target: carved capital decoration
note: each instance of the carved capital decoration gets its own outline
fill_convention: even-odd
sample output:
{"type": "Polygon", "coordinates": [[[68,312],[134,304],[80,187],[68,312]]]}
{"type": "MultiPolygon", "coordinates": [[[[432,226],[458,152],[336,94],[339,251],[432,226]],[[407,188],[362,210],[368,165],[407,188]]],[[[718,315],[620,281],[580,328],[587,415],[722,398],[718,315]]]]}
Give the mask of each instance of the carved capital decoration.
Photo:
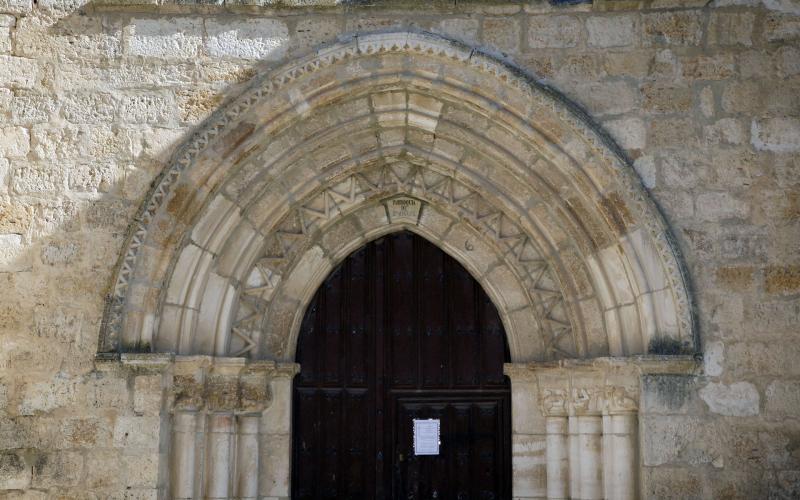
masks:
{"type": "Polygon", "coordinates": [[[205,356],[176,357],[170,391],[171,411],[196,411],[246,413],[260,413],[268,407],[272,398],[270,382],[275,379],[292,377],[300,370],[296,363],[280,363],[265,361],[249,363],[243,358],[214,358],[205,356]]]}

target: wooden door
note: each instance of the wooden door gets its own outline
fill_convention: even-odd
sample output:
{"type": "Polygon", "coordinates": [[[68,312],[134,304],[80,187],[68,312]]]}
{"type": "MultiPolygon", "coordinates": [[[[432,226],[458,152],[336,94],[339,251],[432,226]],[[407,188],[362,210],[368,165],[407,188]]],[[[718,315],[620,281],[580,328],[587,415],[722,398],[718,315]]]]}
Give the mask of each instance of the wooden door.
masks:
{"type": "Polygon", "coordinates": [[[302,368],[294,383],[292,498],[413,499],[510,499],[511,464],[510,441],[510,386],[501,369],[509,357],[504,332],[497,311],[477,282],[453,259],[421,237],[404,231],[376,240],[354,253],[326,279],[306,311],[298,342],[297,359],[302,368]],[[438,418],[441,426],[441,448],[438,456],[416,456],[413,450],[412,421],[416,418],[438,418]]]}

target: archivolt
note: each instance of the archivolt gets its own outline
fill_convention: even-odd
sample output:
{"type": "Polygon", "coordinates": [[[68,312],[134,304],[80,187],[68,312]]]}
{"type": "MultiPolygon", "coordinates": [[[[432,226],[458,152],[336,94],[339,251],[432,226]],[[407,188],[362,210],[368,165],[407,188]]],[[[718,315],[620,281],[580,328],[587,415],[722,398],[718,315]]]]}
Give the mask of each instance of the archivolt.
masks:
{"type": "Polygon", "coordinates": [[[402,227],[423,234],[462,262],[486,288],[502,315],[515,361],[644,353],[664,347],[694,350],[692,315],[679,260],[664,223],[629,166],[601,133],[554,92],[537,84],[514,67],[468,47],[428,34],[400,32],[361,36],[320,51],[254,83],[252,88],[212,119],[210,124],[186,145],[150,195],[132,228],[106,315],[100,351],[150,348],[161,351],[292,359],[298,322],[316,287],[337,262],[370,239],[402,227]],[[423,206],[417,220],[393,220],[385,205],[387,198],[409,195],[423,206]]]}

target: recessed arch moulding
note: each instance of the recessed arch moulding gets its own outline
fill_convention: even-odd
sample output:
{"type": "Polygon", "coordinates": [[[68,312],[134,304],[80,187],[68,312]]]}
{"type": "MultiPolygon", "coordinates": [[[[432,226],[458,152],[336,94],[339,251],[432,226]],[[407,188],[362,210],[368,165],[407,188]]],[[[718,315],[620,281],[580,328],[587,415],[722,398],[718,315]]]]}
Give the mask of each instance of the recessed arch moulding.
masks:
{"type": "Polygon", "coordinates": [[[411,230],[429,239],[462,263],[483,285],[503,317],[513,362],[694,351],[693,319],[681,265],[665,223],[630,167],[608,139],[574,107],[509,64],[472,48],[428,34],[400,32],[360,36],[320,50],[258,80],[239,98],[216,114],[182,149],[157,182],[135,220],[120,263],[101,338],[100,352],[151,351],[293,361],[296,336],[306,305],[328,273],[351,252],[372,239],[396,230],[411,230]]]}

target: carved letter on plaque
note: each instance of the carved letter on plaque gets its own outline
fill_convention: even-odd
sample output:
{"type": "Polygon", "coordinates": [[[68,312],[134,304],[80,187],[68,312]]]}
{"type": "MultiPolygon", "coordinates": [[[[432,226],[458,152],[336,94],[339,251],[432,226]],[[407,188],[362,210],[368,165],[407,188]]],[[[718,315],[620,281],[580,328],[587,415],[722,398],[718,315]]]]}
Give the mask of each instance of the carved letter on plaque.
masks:
{"type": "Polygon", "coordinates": [[[422,204],[421,201],[413,198],[405,197],[390,198],[386,203],[389,217],[392,223],[406,222],[407,223],[417,224],[422,204]]]}

